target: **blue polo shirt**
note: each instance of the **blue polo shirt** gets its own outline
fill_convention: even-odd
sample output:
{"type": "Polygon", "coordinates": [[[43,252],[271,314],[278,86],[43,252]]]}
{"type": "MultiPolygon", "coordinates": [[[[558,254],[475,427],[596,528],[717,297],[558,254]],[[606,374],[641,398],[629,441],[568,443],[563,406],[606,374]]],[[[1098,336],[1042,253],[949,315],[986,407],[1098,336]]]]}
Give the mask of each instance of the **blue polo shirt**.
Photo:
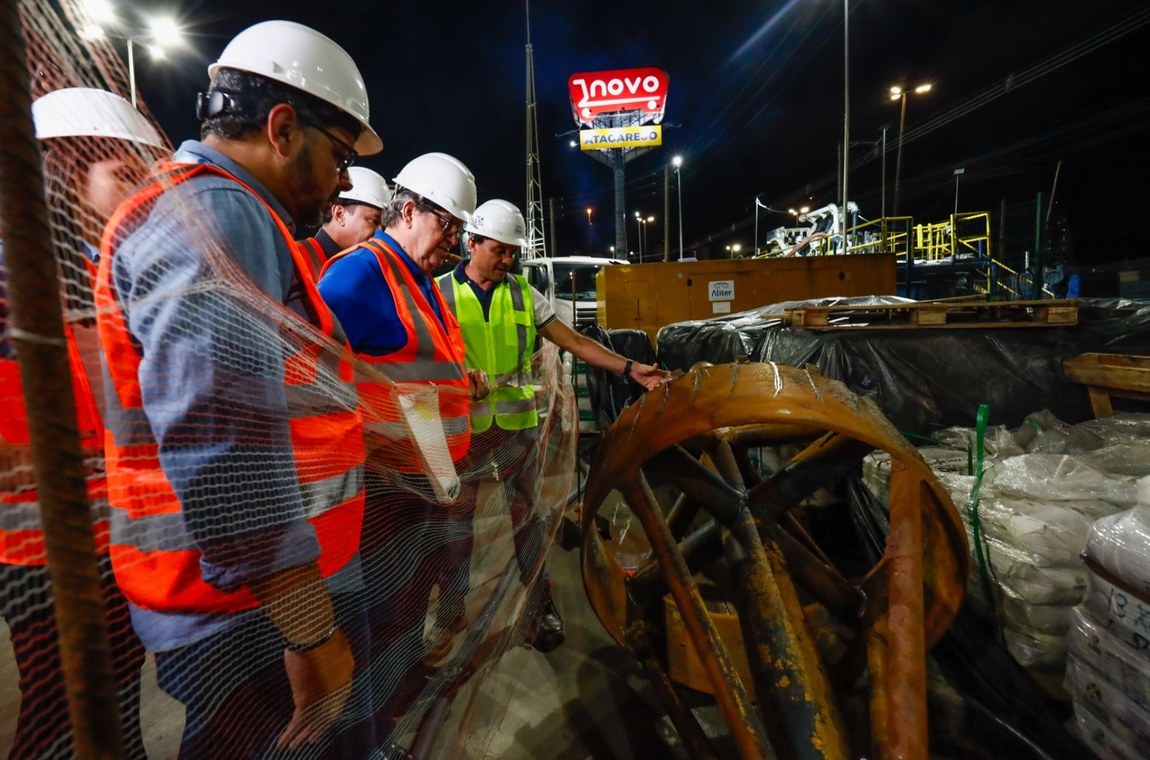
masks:
{"type": "MultiPolygon", "coordinates": [[[[344,329],[350,345],[355,352],[372,356],[383,356],[401,349],[407,343],[407,331],[399,316],[392,294],[374,252],[361,246],[333,261],[318,283],[319,292],[344,329]]],[[[442,324],[446,326],[433,290],[437,287],[431,278],[423,272],[395,240],[384,232],[377,230],[373,237],[398,252],[398,257],[409,270],[423,295],[442,324]]]]}

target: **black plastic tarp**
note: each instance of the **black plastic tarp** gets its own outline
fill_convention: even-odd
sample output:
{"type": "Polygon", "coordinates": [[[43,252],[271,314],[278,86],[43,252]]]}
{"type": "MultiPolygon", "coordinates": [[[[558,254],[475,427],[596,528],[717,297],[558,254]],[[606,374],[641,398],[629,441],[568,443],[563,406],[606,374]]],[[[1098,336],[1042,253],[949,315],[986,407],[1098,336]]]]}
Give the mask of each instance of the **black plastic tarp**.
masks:
{"type": "MultiPolygon", "coordinates": [[[[642,388],[634,381],[592,366],[588,366],[587,385],[590,404],[600,428],[606,428],[616,419],[624,407],[643,393],[642,388]]],[[[643,330],[629,329],[615,329],[607,331],[596,323],[584,327],[581,331],[584,335],[602,344],[623,356],[645,364],[653,364],[656,360],[655,351],[647,334],[643,330]]]]}
{"type": "Polygon", "coordinates": [[[1119,299],[1079,299],[1078,325],[1067,327],[988,328],[948,328],[881,330],[858,329],[819,331],[791,328],[773,316],[801,306],[864,305],[907,302],[897,297],[875,296],[786,302],[716,319],[677,323],[663,327],[658,334],[658,357],[666,369],[686,369],[700,360],[720,365],[744,356],[751,361],[767,361],[796,366],[815,365],[824,375],[840,380],[857,393],[871,397],[896,426],[905,431],[926,434],[939,427],[973,424],[980,403],[989,403],[992,423],[1016,427],[1029,413],[1046,407],[1065,422],[1078,422],[1092,417],[1085,388],[1066,379],[1060,362],[1086,352],[1099,352],[1150,355],[1150,302],[1119,299]]]}

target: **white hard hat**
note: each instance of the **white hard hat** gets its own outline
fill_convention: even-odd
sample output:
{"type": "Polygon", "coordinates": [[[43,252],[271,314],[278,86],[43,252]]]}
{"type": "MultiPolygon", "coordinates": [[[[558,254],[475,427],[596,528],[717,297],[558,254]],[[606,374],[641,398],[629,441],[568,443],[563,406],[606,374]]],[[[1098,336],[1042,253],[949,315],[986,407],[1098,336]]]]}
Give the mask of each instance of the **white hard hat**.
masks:
{"type": "Polygon", "coordinates": [[[358,68],[346,51],[331,39],[309,27],[291,21],[275,20],[258,23],[241,32],[225,47],[218,61],[208,67],[208,73],[213,79],[218,68],[227,68],[253,73],[294,87],[338,108],[355,118],[363,128],[355,144],[356,151],[362,155],[371,155],[383,149],[382,141],[369,124],[369,106],[366,88],[358,68]]]}
{"type": "Polygon", "coordinates": [[[32,111],[37,139],[44,139],[66,137],[94,137],[123,139],[158,148],[165,148],[162,138],[154,126],[125,99],[118,95],[104,90],[77,87],[57,90],[44,95],[32,103],[32,111]]]}
{"type": "Polygon", "coordinates": [[[339,194],[341,200],[365,204],[381,209],[388,204],[393,194],[383,177],[375,171],[363,167],[353,166],[349,168],[349,177],[353,186],[351,190],[339,194]]]}
{"type": "Polygon", "coordinates": [[[477,194],[474,176],[468,168],[456,158],[444,153],[433,152],[422,155],[410,161],[393,179],[394,183],[420,195],[457,217],[466,221],[470,219],[475,210],[477,194]]]}
{"type": "Polygon", "coordinates": [[[523,247],[527,246],[525,221],[522,214],[515,205],[505,200],[495,199],[484,202],[478,207],[465,227],[466,232],[497,240],[508,245],[523,247]]]}

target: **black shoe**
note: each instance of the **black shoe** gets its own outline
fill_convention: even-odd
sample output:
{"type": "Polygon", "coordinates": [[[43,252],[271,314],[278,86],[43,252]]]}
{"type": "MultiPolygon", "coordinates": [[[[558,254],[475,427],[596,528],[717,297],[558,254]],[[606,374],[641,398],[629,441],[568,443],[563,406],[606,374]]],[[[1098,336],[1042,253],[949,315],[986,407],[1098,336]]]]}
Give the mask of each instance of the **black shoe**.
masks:
{"type": "Polygon", "coordinates": [[[565,642],[565,630],[563,621],[558,612],[549,594],[539,614],[537,631],[531,645],[540,652],[545,653],[553,651],[565,642]]]}

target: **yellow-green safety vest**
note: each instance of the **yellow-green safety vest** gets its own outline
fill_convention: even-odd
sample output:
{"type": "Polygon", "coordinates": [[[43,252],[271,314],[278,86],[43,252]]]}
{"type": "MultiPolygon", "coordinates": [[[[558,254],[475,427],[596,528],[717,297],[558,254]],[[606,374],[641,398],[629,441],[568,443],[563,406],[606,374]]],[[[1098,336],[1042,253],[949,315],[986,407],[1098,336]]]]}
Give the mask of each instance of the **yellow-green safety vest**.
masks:
{"type": "Polygon", "coordinates": [[[482,303],[469,284],[458,282],[452,271],[437,279],[445,300],[458,319],[463,333],[468,368],[485,370],[492,390],[483,400],[471,400],[471,421],[473,433],[480,433],[490,428],[493,420],[503,430],[522,430],[536,427],[538,423],[531,370],[531,359],[536,337],[532,290],[523,276],[509,274],[503,282],[494,286],[488,319],[484,319],[482,303]]]}

